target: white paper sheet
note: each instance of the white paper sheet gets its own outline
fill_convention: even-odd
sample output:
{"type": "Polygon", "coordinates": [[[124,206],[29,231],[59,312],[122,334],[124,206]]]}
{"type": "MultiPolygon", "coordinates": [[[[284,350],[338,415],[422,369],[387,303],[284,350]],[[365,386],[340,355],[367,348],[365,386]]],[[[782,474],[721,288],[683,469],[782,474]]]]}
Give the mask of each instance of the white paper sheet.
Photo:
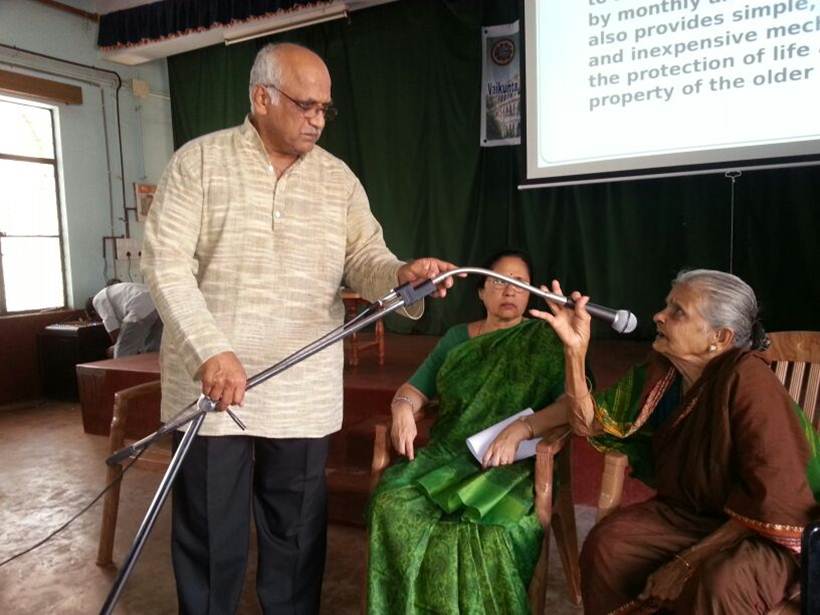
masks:
{"type": "MultiPolygon", "coordinates": [[[[490,445],[498,435],[506,426],[522,417],[534,414],[532,408],[527,408],[505,419],[470,437],[466,441],[467,446],[476,459],[481,462],[487,450],[490,445]]],[[[535,456],[537,443],[542,439],[540,437],[523,441],[519,445],[514,460],[517,461],[530,457],[535,456]]]]}

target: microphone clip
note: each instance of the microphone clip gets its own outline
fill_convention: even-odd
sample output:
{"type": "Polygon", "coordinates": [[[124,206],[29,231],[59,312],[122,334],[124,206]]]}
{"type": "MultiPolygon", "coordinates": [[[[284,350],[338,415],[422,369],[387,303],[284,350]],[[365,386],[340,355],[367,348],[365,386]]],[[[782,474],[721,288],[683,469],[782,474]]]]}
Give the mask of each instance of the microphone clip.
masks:
{"type": "Polygon", "coordinates": [[[408,306],[434,293],[436,289],[436,284],[433,280],[429,279],[417,286],[415,288],[410,281],[392,290],[402,299],[404,306],[408,306]]]}
{"type": "MultiPolygon", "coordinates": [[[[197,409],[204,412],[218,412],[217,407],[218,403],[213,400],[204,394],[200,394],[196,404],[197,409]]],[[[239,418],[231,409],[230,407],[227,407],[225,411],[241,430],[245,431],[247,429],[245,424],[239,418]]]]}

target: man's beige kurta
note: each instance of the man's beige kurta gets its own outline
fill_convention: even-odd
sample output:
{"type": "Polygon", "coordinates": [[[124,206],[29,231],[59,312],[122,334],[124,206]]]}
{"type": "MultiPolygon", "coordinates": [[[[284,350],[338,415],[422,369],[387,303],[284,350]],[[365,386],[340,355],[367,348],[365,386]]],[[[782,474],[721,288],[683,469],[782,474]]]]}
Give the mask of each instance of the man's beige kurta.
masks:
{"type": "MultiPolygon", "coordinates": [[[[254,126],[246,119],[243,125],[204,136],[183,146],[172,158],[162,178],[146,224],[142,262],[143,272],[165,326],[161,350],[162,416],[165,421],[200,395],[200,383],[193,378],[205,360],[223,351],[234,351],[250,376],[275,363],[341,324],[344,311],[338,288],[343,282],[369,300],[377,299],[397,284],[396,273],[402,263],[386,248],[379,223],[373,217],[362,185],[344,163],[318,146],[295,162],[278,180],[254,126]]],[[[244,406],[236,410],[249,429],[242,433],[224,412],[207,416],[201,435],[250,435],[266,437],[320,437],[341,429],[343,349],[339,342],[246,393],[244,406]]]]}

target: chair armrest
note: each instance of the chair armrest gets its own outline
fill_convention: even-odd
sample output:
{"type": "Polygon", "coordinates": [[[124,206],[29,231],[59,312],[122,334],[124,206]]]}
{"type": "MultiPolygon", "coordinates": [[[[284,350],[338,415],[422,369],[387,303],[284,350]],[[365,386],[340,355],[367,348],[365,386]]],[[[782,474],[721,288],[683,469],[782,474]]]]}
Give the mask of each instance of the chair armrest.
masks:
{"type": "Polygon", "coordinates": [[[156,394],[161,393],[161,382],[157,380],[133,386],[116,392],[114,396],[115,400],[115,406],[118,402],[121,404],[129,403],[143,397],[156,394]]]}
{"type": "Polygon", "coordinates": [[[626,468],[628,464],[628,458],[624,454],[613,452],[609,452],[605,454],[603,470],[596,522],[602,519],[619,506],[622,498],[625,473],[626,468]]]}
{"type": "Polygon", "coordinates": [[[123,447],[125,436],[125,428],[131,405],[142,398],[161,395],[161,382],[157,380],[137,385],[118,391],[114,394],[114,401],[112,419],[110,427],[109,444],[109,450],[112,454],[123,447]]]}
{"type": "Polygon", "coordinates": [[[373,430],[373,451],[371,464],[370,491],[373,491],[381,478],[383,471],[390,465],[392,454],[392,447],[389,436],[390,424],[389,418],[375,423],[373,430]]]}
{"type": "MultiPolygon", "coordinates": [[[[373,424],[373,451],[371,462],[370,491],[374,490],[380,479],[383,472],[391,463],[394,451],[390,437],[390,431],[393,419],[389,417],[377,418],[373,424]]],[[[438,405],[436,400],[413,412],[413,416],[417,425],[427,422],[431,422],[436,412],[438,405]]]]}
{"type": "MultiPolygon", "coordinates": [[[[543,527],[549,527],[552,517],[555,459],[564,451],[569,452],[568,444],[571,440],[572,432],[569,426],[562,426],[552,430],[543,436],[536,448],[535,475],[534,484],[534,503],[537,515],[543,527]]],[[[569,459],[567,458],[564,463],[559,463],[559,470],[565,470],[569,477],[569,459]]],[[[562,476],[565,471],[561,471],[562,476]]]]}
{"type": "Polygon", "coordinates": [[[556,455],[562,450],[573,435],[571,428],[567,425],[563,425],[552,429],[546,433],[536,447],[536,456],[549,454],[556,455]]]}
{"type": "Polygon", "coordinates": [[[438,405],[439,407],[438,399],[433,399],[417,410],[414,411],[414,418],[417,424],[429,419],[430,420],[434,419],[438,412],[438,405]]]}

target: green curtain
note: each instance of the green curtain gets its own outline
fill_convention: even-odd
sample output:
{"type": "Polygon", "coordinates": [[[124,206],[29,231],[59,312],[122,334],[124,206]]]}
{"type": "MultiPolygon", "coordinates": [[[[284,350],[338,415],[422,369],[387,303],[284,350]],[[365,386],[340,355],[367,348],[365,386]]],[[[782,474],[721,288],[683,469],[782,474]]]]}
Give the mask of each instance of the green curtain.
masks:
{"type": "MultiPolygon", "coordinates": [[[[680,268],[704,267],[729,270],[730,180],[718,174],[518,191],[522,170],[521,151],[516,147],[479,148],[481,55],[480,26],[516,21],[519,3],[506,0],[403,0],[352,13],[350,18],[229,47],[220,45],[172,57],[168,60],[175,146],[211,131],[241,123],[248,109],[248,74],[258,48],[271,41],[291,41],[307,45],[325,57],[333,77],[333,97],[341,116],[325,130],[321,145],[344,160],[362,180],[390,248],[401,258],[434,255],[461,264],[478,265],[493,251],[512,245],[532,253],[538,282],[559,278],[566,289],[582,289],[602,304],[631,309],[640,318],[635,338],[646,339],[654,334],[651,316],[662,304],[671,279],[680,268]]],[[[815,167],[745,172],[735,184],[734,271],[754,287],[763,305],[763,320],[769,330],[820,329],[820,282],[810,272],[820,270],[820,252],[815,244],[820,222],[820,169],[815,167]]],[[[429,302],[425,317],[417,324],[392,316],[387,324],[392,330],[434,333],[481,314],[473,281],[460,282],[446,300],[429,302]]],[[[602,325],[595,330],[597,338],[617,335],[602,325]]]]}

